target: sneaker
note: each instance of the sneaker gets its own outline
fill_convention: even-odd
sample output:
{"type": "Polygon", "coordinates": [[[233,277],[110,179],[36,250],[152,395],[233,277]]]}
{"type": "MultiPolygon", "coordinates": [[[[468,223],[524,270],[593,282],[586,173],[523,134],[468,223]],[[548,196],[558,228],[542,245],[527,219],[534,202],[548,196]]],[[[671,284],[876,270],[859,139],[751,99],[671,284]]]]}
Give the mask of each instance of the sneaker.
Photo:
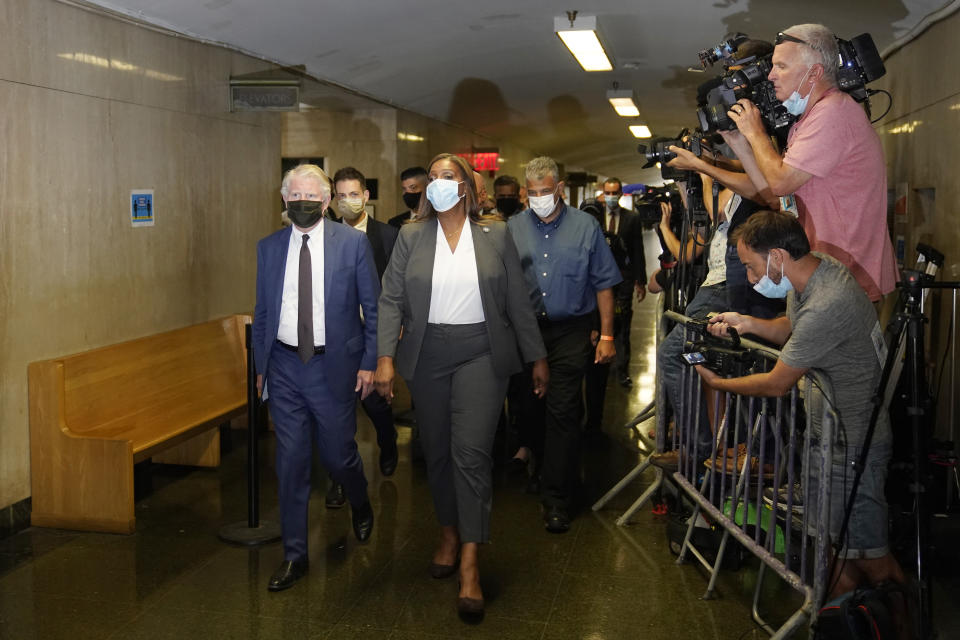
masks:
{"type": "MultiPolygon", "coordinates": [[[[804,513],[803,498],[803,491],[800,483],[795,483],[793,489],[793,501],[791,508],[792,513],[800,515],[804,513]]],[[[788,487],[784,486],[779,488],[777,502],[777,508],[780,510],[785,510],[787,505],[788,487]]],[[[764,503],[772,508],[774,503],[774,489],[768,486],[763,492],[763,499],[764,503]]]]}

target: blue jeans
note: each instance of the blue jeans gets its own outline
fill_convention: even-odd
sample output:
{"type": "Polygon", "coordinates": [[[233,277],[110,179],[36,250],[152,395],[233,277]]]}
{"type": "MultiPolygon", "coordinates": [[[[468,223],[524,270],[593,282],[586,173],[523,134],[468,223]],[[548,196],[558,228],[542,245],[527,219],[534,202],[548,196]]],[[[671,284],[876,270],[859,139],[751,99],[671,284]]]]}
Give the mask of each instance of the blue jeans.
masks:
{"type": "MultiPolygon", "coordinates": [[[[686,366],[679,357],[683,350],[685,339],[685,326],[677,324],[670,332],[658,348],[657,359],[657,373],[660,377],[670,405],[677,416],[681,401],[680,385],[681,377],[686,366]]],[[[726,310],[727,304],[725,283],[721,283],[700,288],[686,309],[685,316],[702,319],[708,312],[726,310]]],[[[700,400],[700,445],[706,445],[705,453],[700,456],[709,455],[712,444],[712,437],[708,427],[705,401],[700,400]]]]}

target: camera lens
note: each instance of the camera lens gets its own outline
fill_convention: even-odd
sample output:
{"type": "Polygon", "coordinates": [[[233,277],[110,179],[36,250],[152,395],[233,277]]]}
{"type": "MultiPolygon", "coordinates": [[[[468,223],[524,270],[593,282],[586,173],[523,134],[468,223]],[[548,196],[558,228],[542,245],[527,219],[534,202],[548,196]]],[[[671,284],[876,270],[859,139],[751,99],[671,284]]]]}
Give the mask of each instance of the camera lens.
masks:
{"type": "Polygon", "coordinates": [[[701,130],[705,132],[728,130],[733,130],[736,124],[726,115],[731,105],[724,103],[706,106],[697,110],[697,114],[701,130]]]}

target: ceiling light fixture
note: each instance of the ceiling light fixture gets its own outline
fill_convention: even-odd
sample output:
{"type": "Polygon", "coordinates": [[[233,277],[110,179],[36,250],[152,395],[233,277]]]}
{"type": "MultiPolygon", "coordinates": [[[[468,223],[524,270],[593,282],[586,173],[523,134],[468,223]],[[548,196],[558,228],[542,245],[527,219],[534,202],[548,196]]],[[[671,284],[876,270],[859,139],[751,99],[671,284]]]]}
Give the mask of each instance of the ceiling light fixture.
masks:
{"type": "Polygon", "coordinates": [[[628,127],[632,135],[637,138],[648,138],[652,137],[651,131],[647,125],[633,125],[628,127]]]}
{"type": "Polygon", "coordinates": [[[620,116],[625,117],[636,117],[640,115],[639,110],[637,105],[638,99],[634,91],[630,90],[619,90],[615,89],[607,91],[606,95],[608,100],[620,116]]]}
{"type": "Polygon", "coordinates": [[[571,53],[585,71],[610,71],[613,67],[599,39],[596,23],[596,16],[577,16],[577,11],[568,11],[566,17],[558,16],[554,18],[554,30],[571,53]]]}

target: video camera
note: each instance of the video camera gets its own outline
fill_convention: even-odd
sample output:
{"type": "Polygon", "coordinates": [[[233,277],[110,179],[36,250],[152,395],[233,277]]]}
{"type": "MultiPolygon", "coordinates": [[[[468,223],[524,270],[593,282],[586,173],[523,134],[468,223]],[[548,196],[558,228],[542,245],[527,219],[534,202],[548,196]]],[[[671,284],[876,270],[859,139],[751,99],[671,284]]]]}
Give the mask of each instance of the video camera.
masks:
{"type": "MultiPolygon", "coordinates": [[[[733,60],[734,42],[738,46],[748,38],[740,33],[714,48],[699,52],[701,63],[704,67],[722,59],[728,70],[718,81],[714,79],[701,86],[702,103],[697,110],[699,126],[704,133],[735,129],[735,124],[726,114],[738,99],[749,98],[757,107],[768,133],[782,140],[796,118],[788,113],[776,97],[773,85],[767,78],[772,68],[772,55],[733,60]],[[730,71],[729,67],[739,67],[730,71]]],[[[850,40],[836,39],[839,51],[837,74],[839,88],[861,103],[866,101],[873,92],[866,89],[865,85],[883,76],[885,68],[870,34],[864,33],[850,40]]]]}
{"type": "Polygon", "coordinates": [[[708,319],[692,319],[684,325],[695,334],[693,339],[686,341],[680,358],[686,363],[692,365],[701,364],[718,375],[725,377],[730,376],[740,377],[748,374],[755,368],[758,356],[751,350],[740,346],[739,336],[732,330],[731,336],[733,340],[732,344],[710,334],[707,330],[708,319]]]}
{"type": "Polygon", "coordinates": [[[866,89],[865,85],[885,75],[885,67],[871,35],[865,32],[849,41],[837,38],[840,60],[837,75],[838,86],[843,91],[847,93],[858,102],[862,103],[867,100],[873,92],[866,89]]]}
{"type": "Polygon", "coordinates": [[[788,130],[796,119],[787,111],[776,97],[773,83],[766,78],[772,68],[771,57],[767,56],[751,62],[746,58],[747,64],[739,65],[742,61],[738,61],[739,69],[729,71],[720,78],[720,84],[707,92],[705,98],[706,104],[697,109],[697,115],[700,128],[705,132],[709,132],[736,129],[736,124],[726,115],[732,105],[742,98],[748,98],[757,106],[766,129],[771,135],[788,130]]]}
{"type": "Polygon", "coordinates": [[[723,59],[725,65],[729,64],[739,46],[749,39],[748,35],[738,32],[730,36],[714,47],[700,51],[698,54],[702,68],[705,69],[723,59]]]}
{"type": "Polygon", "coordinates": [[[679,191],[679,186],[675,184],[668,184],[658,187],[646,186],[642,192],[634,194],[634,208],[642,224],[649,225],[658,225],[662,217],[660,203],[666,202],[672,206],[672,217],[680,215],[682,208],[682,201],[679,191]]]}

